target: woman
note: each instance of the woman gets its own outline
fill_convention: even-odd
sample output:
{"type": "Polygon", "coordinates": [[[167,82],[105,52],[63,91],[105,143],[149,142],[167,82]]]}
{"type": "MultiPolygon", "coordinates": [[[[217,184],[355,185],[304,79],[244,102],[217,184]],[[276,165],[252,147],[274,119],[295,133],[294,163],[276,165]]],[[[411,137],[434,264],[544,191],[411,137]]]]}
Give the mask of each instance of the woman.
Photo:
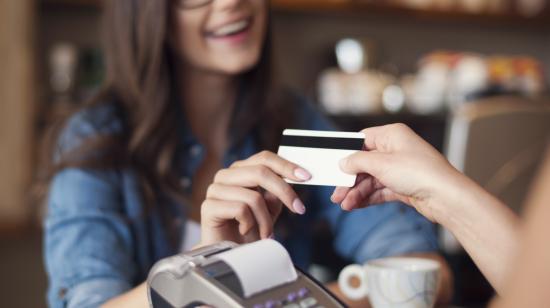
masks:
{"type": "MultiPolygon", "coordinates": [[[[328,205],[331,191],[322,188],[310,189],[298,195],[282,178],[300,181],[309,178],[308,172],[266,150],[275,150],[282,128],[332,129],[316,109],[297,96],[278,94],[270,86],[269,53],[270,45],[268,4],[266,0],[119,0],[106,2],[106,48],[108,77],[104,91],[92,104],[71,117],[58,138],[45,227],[45,256],[50,282],[48,297],[50,306],[93,307],[103,304],[107,307],[138,307],[147,305],[144,281],[151,266],[158,260],[198,245],[206,245],[222,240],[245,242],[273,236],[273,226],[281,210],[281,201],[289,210],[280,229],[276,230],[275,237],[287,247],[295,263],[306,268],[312,259],[312,224],[323,219],[329,222],[335,237],[333,246],[344,257],[359,262],[372,258],[400,254],[423,253],[428,257],[437,258],[433,225],[413,211],[397,203],[348,214],[328,205]]],[[[448,298],[450,276],[445,276],[442,295],[448,298]]]]}
{"type": "Polygon", "coordinates": [[[365,129],[365,146],[368,151],[359,152],[341,161],[341,170],[353,174],[361,174],[361,180],[352,188],[337,188],[331,199],[345,210],[349,210],[394,200],[398,200],[407,203],[433,222],[441,224],[454,234],[497,292],[502,297],[494,307],[548,307],[550,303],[550,294],[547,289],[550,282],[550,246],[547,239],[550,229],[547,222],[550,217],[550,193],[546,186],[550,181],[550,150],[546,155],[546,162],[543,166],[540,179],[529,202],[526,224],[522,224],[519,218],[507,207],[473,181],[454,169],[437,151],[402,124],[384,126],[365,129]]]}

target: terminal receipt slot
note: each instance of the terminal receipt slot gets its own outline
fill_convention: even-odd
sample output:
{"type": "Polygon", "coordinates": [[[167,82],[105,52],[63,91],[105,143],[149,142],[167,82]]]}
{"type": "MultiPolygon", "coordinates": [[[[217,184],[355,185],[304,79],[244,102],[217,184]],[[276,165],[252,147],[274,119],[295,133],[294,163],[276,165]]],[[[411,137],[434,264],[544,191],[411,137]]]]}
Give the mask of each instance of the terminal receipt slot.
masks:
{"type": "Polygon", "coordinates": [[[231,242],[225,242],[205,247],[161,260],[152,268],[147,281],[149,304],[154,308],[177,307],[197,307],[203,305],[218,307],[242,307],[265,308],[283,307],[292,308],[325,307],[345,307],[319,284],[302,272],[294,267],[288,254],[282,245],[273,240],[263,240],[240,246],[231,242]]]}

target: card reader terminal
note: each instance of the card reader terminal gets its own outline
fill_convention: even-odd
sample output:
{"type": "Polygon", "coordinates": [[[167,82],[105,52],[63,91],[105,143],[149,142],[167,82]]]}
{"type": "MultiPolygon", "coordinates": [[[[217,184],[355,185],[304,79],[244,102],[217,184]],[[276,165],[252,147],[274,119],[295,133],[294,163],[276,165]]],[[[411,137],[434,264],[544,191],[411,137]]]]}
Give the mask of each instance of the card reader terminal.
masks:
{"type": "Polygon", "coordinates": [[[320,284],[293,265],[287,252],[282,245],[273,240],[263,240],[241,246],[231,242],[223,242],[164,259],[157,262],[150,272],[147,283],[150,306],[156,308],[183,307],[187,308],[204,306],[221,308],[230,307],[270,308],[281,307],[285,308],[346,307],[320,284]]]}

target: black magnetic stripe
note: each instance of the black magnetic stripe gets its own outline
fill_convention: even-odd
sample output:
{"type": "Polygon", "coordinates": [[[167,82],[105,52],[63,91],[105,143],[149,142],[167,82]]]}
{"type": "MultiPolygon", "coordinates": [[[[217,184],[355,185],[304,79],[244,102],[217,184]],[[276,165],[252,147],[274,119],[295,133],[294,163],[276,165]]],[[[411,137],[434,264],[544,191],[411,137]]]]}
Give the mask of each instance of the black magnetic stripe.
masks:
{"type": "Polygon", "coordinates": [[[306,147],[311,148],[339,149],[348,150],[361,150],[364,142],[364,140],[359,138],[349,138],[327,137],[298,136],[287,135],[283,135],[280,146],[306,147]]]}

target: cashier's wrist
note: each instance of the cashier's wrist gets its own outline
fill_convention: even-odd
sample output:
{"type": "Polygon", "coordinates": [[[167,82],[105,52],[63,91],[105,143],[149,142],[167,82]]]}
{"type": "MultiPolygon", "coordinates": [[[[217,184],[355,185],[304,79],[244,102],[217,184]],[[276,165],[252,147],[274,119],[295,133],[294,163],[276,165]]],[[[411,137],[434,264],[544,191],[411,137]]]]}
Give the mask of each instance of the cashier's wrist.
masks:
{"type": "Polygon", "coordinates": [[[412,190],[409,195],[401,195],[405,198],[400,200],[414,207],[418,212],[431,221],[438,224],[445,225],[452,216],[457,206],[455,203],[460,198],[461,190],[464,185],[464,175],[449,165],[445,166],[441,165],[437,171],[427,173],[411,185],[412,190]]]}
{"type": "Polygon", "coordinates": [[[468,206],[475,206],[475,202],[471,201],[478,190],[478,185],[469,178],[457,170],[453,168],[445,179],[440,181],[435,185],[430,199],[427,203],[428,210],[432,217],[434,222],[450,228],[457,218],[461,217],[468,208],[468,206]]]}

